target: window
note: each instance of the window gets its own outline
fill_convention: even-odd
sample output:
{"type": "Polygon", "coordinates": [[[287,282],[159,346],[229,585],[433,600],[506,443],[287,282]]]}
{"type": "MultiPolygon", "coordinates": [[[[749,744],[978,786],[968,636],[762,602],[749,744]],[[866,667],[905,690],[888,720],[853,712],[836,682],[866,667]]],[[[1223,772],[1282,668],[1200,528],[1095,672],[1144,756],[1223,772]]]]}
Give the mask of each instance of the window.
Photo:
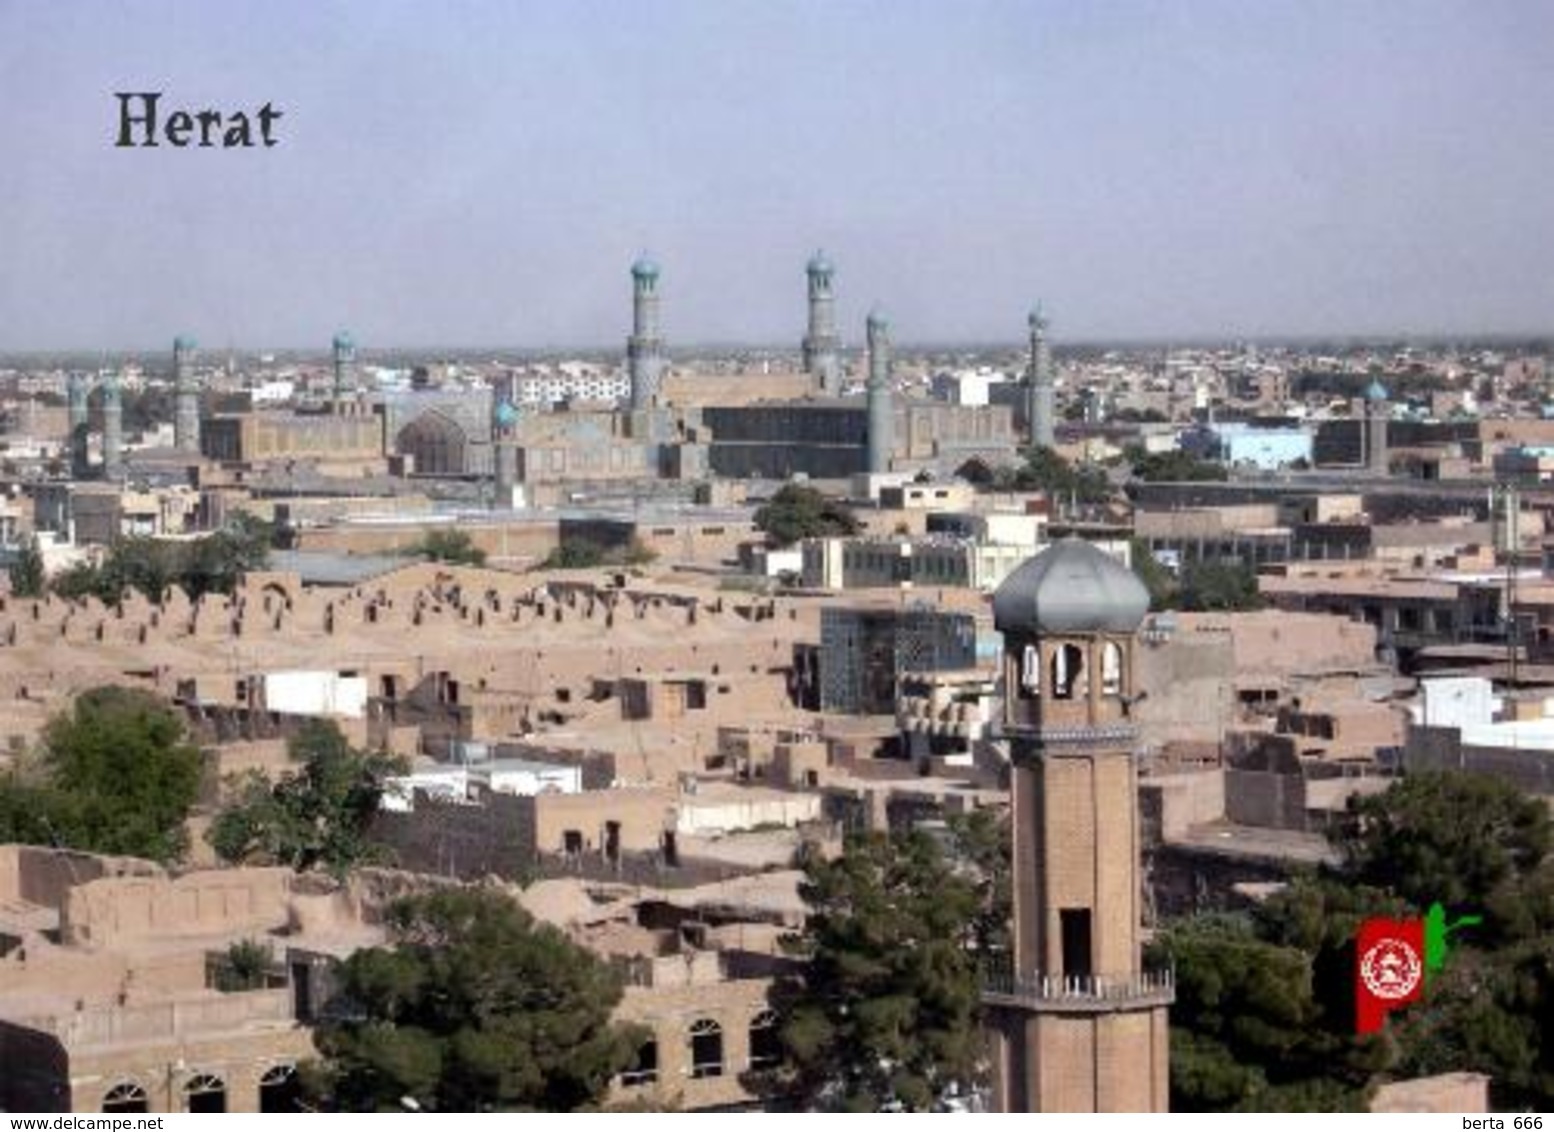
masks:
{"type": "Polygon", "coordinates": [[[263,1113],[300,1112],[300,1085],[294,1064],[283,1064],[272,1067],[261,1076],[259,1083],[259,1111],[263,1113]]]}
{"type": "Polygon", "coordinates": [[[776,1012],[764,1009],[752,1018],[749,1027],[750,1068],[754,1071],[778,1067],[783,1061],[783,1050],[776,1012]]]}
{"type": "Polygon", "coordinates": [[[1063,972],[1066,976],[1086,977],[1092,973],[1091,958],[1091,909],[1066,909],[1060,909],[1060,920],[1063,972]]]}
{"type": "Polygon", "coordinates": [[[1084,694],[1088,687],[1083,679],[1083,651],[1079,646],[1072,644],[1063,644],[1054,652],[1052,660],[1052,694],[1055,699],[1070,699],[1084,694]]]}
{"type": "Polygon", "coordinates": [[[723,1075],[723,1039],[720,1025],[712,1019],[703,1018],[692,1023],[689,1030],[691,1053],[691,1075],[693,1079],[718,1077],[723,1075]]]}
{"type": "Polygon", "coordinates": [[[224,1082],[218,1077],[208,1074],[201,1074],[190,1078],[184,1087],[185,1101],[185,1110],[191,1113],[221,1113],[226,1111],[226,1088],[224,1082]]]}
{"type": "Polygon", "coordinates": [[[624,1086],[639,1086],[653,1083],[658,1080],[658,1053],[656,1039],[651,1038],[638,1048],[632,1067],[622,1073],[620,1082],[624,1086]]]}
{"type": "Polygon", "coordinates": [[[1120,695],[1123,689],[1122,664],[1122,651],[1119,645],[1114,642],[1108,641],[1103,644],[1102,659],[1102,690],[1104,695],[1120,695]]]}
{"type": "Polygon", "coordinates": [[[147,1094],[141,1086],[133,1082],[121,1082],[109,1090],[103,1098],[102,1113],[145,1113],[149,1111],[147,1094]]]}
{"type": "Polygon", "coordinates": [[[1023,648],[1020,672],[1020,685],[1026,697],[1034,696],[1040,693],[1040,659],[1036,645],[1028,644],[1023,648]]]}

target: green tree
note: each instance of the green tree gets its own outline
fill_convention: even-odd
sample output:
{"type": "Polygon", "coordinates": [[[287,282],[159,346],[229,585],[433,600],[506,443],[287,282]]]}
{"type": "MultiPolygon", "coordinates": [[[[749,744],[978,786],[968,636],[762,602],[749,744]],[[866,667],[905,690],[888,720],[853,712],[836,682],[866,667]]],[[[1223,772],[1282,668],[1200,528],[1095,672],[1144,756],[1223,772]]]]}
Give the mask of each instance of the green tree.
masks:
{"type": "Polygon", "coordinates": [[[1180,590],[1180,605],[1184,610],[1206,612],[1245,611],[1261,609],[1265,604],[1258,587],[1256,571],[1251,565],[1241,562],[1197,561],[1183,566],[1180,590]]]}
{"type": "Polygon", "coordinates": [[[1226,469],[1217,463],[1200,459],[1190,453],[1180,450],[1158,453],[1147,452],[1140,446],[1131,446],[1124,455],[1131,467],[1134,478],[1147,482],[1183,482],[1224,481],[1229,477],[1226,469]]]}
{"type": "Polygon", "coordinates": [[[570,1111],[599,1104],[612,1077],[630,1064],[643,1035],[610,1021],[622,989],[616,973],[552,926],[538,924],[510,898],[495,891],[460,888],[411,897],[392,906],[387,920],[392,947],[359,950],[342,964],[338,981],[346,1020],[327,1024],[318,1031],[318,1045],[325,1058],[325,1087],[335,1106],[346,1111],[396,1110],[407,1096],[425,1110],[457,1112],[508,1110],[570,1111]]]}
{"type": "Polygon", "coordinates": [[[1391,890],[1419,909],[1438,901],[1450,909],[1475,907],[1490,913],[1481,937],[1522,937],[1554,926],[1554,907],[1547,903],[1550,870],[1551,820],[1547,804],[1500,779],[1485,775],[1425,771],[1405,776],[1380,794],[1352,798],[1337,839],[1350,875],[1360,882],[1391,890]],[[1544,900],[1525,899],[1536,891],[1544,900]]]}
{"type": "MultiPolygon", "coordinates": [[[[274,526],[245,512],[237,512],[222,530],[184,545],[174,561],[174,580],[193,600],[209,593],[232,595],[244,574],[266,569],[276,534],[274,526]]],[[[159,601],[159,592],[146,595],[159,601]]]]}
{"type": "Polygon", "coordinates": [[[1146,543],[1141,539],[1135,538],[1130,541],[1130,561],[1134,572],[1145,586],[1150,596],[1150,609],[1159,611],[1172,608],[1179,601],[1179,588],[1175,579],[1169,570],[1156,559],[1146,543]]]}
{"type": "Polygon", "coordinates": [[[300,872],[317,868],[340,874],[353,867],[380,859],[383,851],[369,836],[388,776],[405,772],[404,761],[387,753],[361,751],[352,747],[335,723],[327,720],[308,720],[288,745],[288,753],[298,769],[285,773],[273,784],[262,773],[253,772],[237,785],[232,802],[219,813],[206,836],[222,860],[243,863],[285,864],[300,872]]]}
{"type": "Polygon", "coordinates": [[[473,566],[484,566],[487,558],[486,552],[475,545],[469,532],[455,528],[428,530],[420,541],[405,551],[407,555],[421,557],[431,561],[473,566]]]}
{"type": "Polygon", "coordinates": [[[11,592],[18,597],[32,598],[42,596],[46,588],[46,579],[43,557],[36,536],[23,542],[8,570],[11,592]]]}
{"type": "Polygon", "coordinates": [[[1111,486],[1104,470],[1095,464],[1073,465],[1051,448],[1038,446],[1024,450],[1025,463],[1015,470],[1012,477],[1003,477],[997,486],[1028,491],[1040,491],[1057,500],[1072,500],[1081,504],[1095,504],[1104,502],[1112,496],[1111,486]]]}
{"type": "Polygon", "coordinates": [[[786,1017],[781,1034],[789,1056],[783,1082],[809,1104],[853,1111],[877,1111],[889,1105],[925,1112],[951,1087],[971,1087],[986,1069],[978,1029],[980,980],[971,943],[982,903],[975,884],[946,861],[935,840],[921,831],[889,836],[871,834],[850,839],[842,856],[833,861],[810,858],[799,890],[808,907],[805,929],[787,942],[802,962],[802,974],[779,985],[776,996],[786,1017]]]}
{"type": "Polygon", "coordinates": [[[1345,1012],[1318,994],[1314,957],[1304,950],[1259,938],[1247,920],[1207,915],[1174,926],[1158,938],[1153,952],[1175,966],[1177,999],[1172,1011],[1172,1109],[1180,1111],[1261,1111],[1348,1110],[1361,1108],[1366,1086],[1376,1067],[1372,1047],[1355,1041],[1345,1012]]]}
{"type": "Polygon", "coordinates": [[[165,862],[179,858],[186,845],[184,823],[197,797],[203,772],[203,756],[187,739],[183,722],[163,701],[141,690],[110,686],[93,689],[78,696],[70,711],[55,717],[45,726],[39,762],[40,783],[18,784],[35,807],[30,840],[44,840],[87,851],[144,857],[165,862]]]}
{"type": "Polygon", "coordinates": [[[862,524],[844,503],[827,497],[816,488],[803,484],[790,483],[783,486],[754,516],[754,525],[766,534],[773,545],[786,546],[807,538],[855,535],[862,529],[862,524]]]}

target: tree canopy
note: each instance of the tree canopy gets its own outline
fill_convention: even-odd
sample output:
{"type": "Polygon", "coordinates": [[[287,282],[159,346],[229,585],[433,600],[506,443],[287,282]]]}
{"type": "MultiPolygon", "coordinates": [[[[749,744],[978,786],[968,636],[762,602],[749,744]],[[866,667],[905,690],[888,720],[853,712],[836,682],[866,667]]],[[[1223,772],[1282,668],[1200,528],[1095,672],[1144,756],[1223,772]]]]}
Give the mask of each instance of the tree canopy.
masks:
{"type": "Polygon", "coordinates": [[[853,837],[837,860],[809,859],[800,891],[809,909],[805,929],[788,943],[802,962],[802,974],[779,985],[776,996],[785,1018],[781,1033],[788,1055],[785,1083],[808,1104],[830,1109],[877,1111],[891,1106],[926,1112],[950,1090],[970,1088],[985,1072],[978,1023],[980,981],[973,941],[985,893],[946,859],[935,839],[922,831],[888,836],[875,834],[853,837]]]}
{"type": "Polygon", "coordinates": [[[844,503],[828,497],[810,485],[789,483],[778,490],[771,500],[758,509],[754,517],[755,526],[766,534],[772,543],[779,546],[786,546],[807,538],[855,535],[862,529],[862,524],[844,503]]]}
{"type": "Polygon", "coordinates": [[[106,685],[80,694],[71,709],[48,722],[37,756],[0,780],[0,840],[59,845],[84,851],[143,857],[165,862],[179,858],[186,846],[184,823],[198,795],[204,766],[200,750],[188,741],[182,721],[166,704],[146,691],[106,685]]]}
{"type": "Polygon", "coordinates": [[[420,557],[431,561],[474,566],[484,566],[487,557],[486,552],[475,545],[469,533],[456,528],[440,529],[428,530],[422,538],[405,551],[407,556],[420,557]]]}
{"type": "Polygon", "coordinates": [[[37,538],[33,536],[23,542],[8,569],[11,594],[20,597],[41,597],[46,589],[46,580],[44,562],[37,538]]]}
{"type": "Polygon", "coordinates": [[[1546,1109],[1554,1102],[1554,867],[1551,861],[1551,818],[1544,803],[1492,778],[1455,772],[1409,774],[1382,793],[1351,801],[1348,819],[1331,834],[1343,856],[1338,868],[1301,877],[1246,916],[1199,918],[1172,924],[1156,944],[1176,966],[1178,997],[1172,1012],[1172,1103],[1175,1110],[1356,1108],[1374,1081],[1453,1071],[1488,1073],[1495,1106],[1546,1109]],[[1484,914],[1484,924],[1454,932],[1446,969],[1427,980],[1422,1003],[1394,1014],[1382,1036],[1355,1038],[1352,1019],[1355,931],[1366,916],[1419,916],[1439,901],[1452,917],[1470,911],[1484,914]]]}
{"type": "Polygon", "coordinates": [[[178,585],[194,600],[208,593],[232,594],[242,574],[267,567],[272,535],[271,525],[241,512],[223,530],[193,540],[178,541],[141,536],[124,537],[112,543],[100,564],[80,563],[57,574],[51,588],[66,599],[94,596],[108,605],[119,601],[133,590],[158,603],[169,586],[178,585]]]}
{"type": "Polygon", "coordinates": [[[1146,451],[1140,446],[1133,446],[1126,451],[1125,458],[1131,466],[1133,477],[1144,482],[1183,482],[1224,481],[1229,477],[1226,469],[1217,463],[1200,459],[1190,453],[1179,450],[1156,453],[1146,451]]]}
{"type": "Polygon", "coordinates": [[[206,836],[220,857],[228,862],[288,865],[299,872],[317,868],[340,874],[352,867],[380,859],[382,852],[369,835],[388,776],[405,771],[404,760],[381,752],[365,752],[352,747],[334,721],[316,719],[308,720],[288,745],[288,753],[297,767],[273,783],[260,772],[252,772],[235,785],[232,802],[219,813],[206,836]]]}
{"type": "Polygon", "coordinates": [[[320,1027],[317,1041],[324,1058],[323,1087],[332,1106],[345,1111],[398,1110],[406,1097],[426,1111],[570,1111],[599,1102],[613,1076],[630,1065],[642,1035],[610,1021],[623,990],[613,970],[551,926],[538,924],[507,895],[489,890],[457,887],[408,898],[392,906],[388,918],[391,947],[359,950],[342,964],[339,975],[340,1019],[320,1027]]]}

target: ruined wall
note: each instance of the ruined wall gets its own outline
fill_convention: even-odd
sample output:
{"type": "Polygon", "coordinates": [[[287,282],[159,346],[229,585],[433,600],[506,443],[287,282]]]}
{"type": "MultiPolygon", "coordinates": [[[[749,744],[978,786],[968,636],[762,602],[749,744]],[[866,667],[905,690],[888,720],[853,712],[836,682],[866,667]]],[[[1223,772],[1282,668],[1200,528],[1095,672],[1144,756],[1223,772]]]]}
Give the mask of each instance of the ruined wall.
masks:
{"type": "Polygon", "coordinates": [[[175,879],[163,877],[106,878],[73,888],[66,897],[60,934],[66,943],[102,947],[118,945],[139,938],[244,931],[262,931],[284,925],[287,920],[287,896],[291,870],[283,868],[252,868],[192,873],[175,879]]]}

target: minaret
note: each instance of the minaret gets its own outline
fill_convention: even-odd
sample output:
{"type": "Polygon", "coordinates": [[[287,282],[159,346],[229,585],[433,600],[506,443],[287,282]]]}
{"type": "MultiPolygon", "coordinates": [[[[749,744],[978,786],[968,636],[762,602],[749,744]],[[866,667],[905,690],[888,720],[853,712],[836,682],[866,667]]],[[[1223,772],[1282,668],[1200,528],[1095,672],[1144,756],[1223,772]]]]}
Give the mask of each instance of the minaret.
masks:
{"type": "Polygon", "coordinates": [[[492,387],[492,405],[490,418],[494,493],[492,506],[495,511],[512,509],[517,478],[517,450],[513,442],[513,433],[521,415],[513,401],[511,379],[492,387]]]}
{"type": "Polygon", "coordinates": [[[841,396],[842,368],[840,362],[840,341],[836,331],[833,283],[834,267],[822,251],[817,251],[808,262],[806,269],[808,284],[808,331],[802,342],[803,370],[815,379],[819,393],[828,397],[841,396]]]}
{"type": "Polygon", "coordinates": [[[1030,444],[1034,447],[1052,447],[1055,442],[1053,377],[1050,350],[1046,337],[1047,321],[1039,302],[1028,315],[1030,360],[1030,369],[1027,386],[1026,411],[1030,444]]]}
{"type": "Polygon", "coordinates": [[[174,447],[183,452],[199,453],[200,448],[200,419],[199,392],[193,370],[196,343],[192,338],[178,336],[173,343],[173,365],[175,400],[174,447]]]}
{"type": "Polygon", "coordinates": [[[1364,392],[1364,443],[1366,468],[1373,474],[1386,476],[1389,471],[1388,428],[1389,410],[1387,389],[1377,380],[1373,379],[1364,392]]]}
{"type": "Polygon", "coordinates": [[[644,255],[631,266],[633,285],[633,331],[627,343],[628,372],[630,385],[630,408],[637,409],[650,408],[658,394],[665,362],[662,355],[663,345],[660,334],[658,282],[660,271],[656,263],[644,255]]]}
{"type": "Polygon", "coordinates": [[[108,371],[102,382],[102,464],[104,479],[118,480],[122,473],[122,403],[120,377],[117,371],[108,371]]]}
{"type": "Polygon", "coordinates": [[[335,335],[332,342],[333,376],[331,402],[337,411],[346,397],[354,393],[356,388],[355,370],[356,348],[353,338],[348,331],[341,331],[335,335]]]}
{"type": "Polygon", "coordinates": [[[69,446],[71,477],[75,479],[84,479],[89,473],[89,400],[90,386],[85,374],[71,373],[67,379],[69,446]]]}
{"type": "Polygon", "coordinates": [[[867,405],[867,472],[882,473],[889,471],[894,448],[894,420],[891,390],[891,368],[889,324],[877,306],[868,316],[866,325],[869,365],[866,387],[867,405]]]}
{"type": "Polygon", "coordinates": [[[1088,542],[1065,538],[1018,568],[993,595],[993,623],[1003,637],[1004,728],[1012,764],[1013,952],[1006,967],[990,973],[984,995],[992,1038],[999,1112],[1164,1112],[1168,1106],[1168,1008],[1174,997],[1170,973],[1145,970],[1141,960],[1142,891],[1133,705],[1137,698],[1133,661],[1137,631],[1150,605],[1146,589],[1129,569],[1088,542]]]}

